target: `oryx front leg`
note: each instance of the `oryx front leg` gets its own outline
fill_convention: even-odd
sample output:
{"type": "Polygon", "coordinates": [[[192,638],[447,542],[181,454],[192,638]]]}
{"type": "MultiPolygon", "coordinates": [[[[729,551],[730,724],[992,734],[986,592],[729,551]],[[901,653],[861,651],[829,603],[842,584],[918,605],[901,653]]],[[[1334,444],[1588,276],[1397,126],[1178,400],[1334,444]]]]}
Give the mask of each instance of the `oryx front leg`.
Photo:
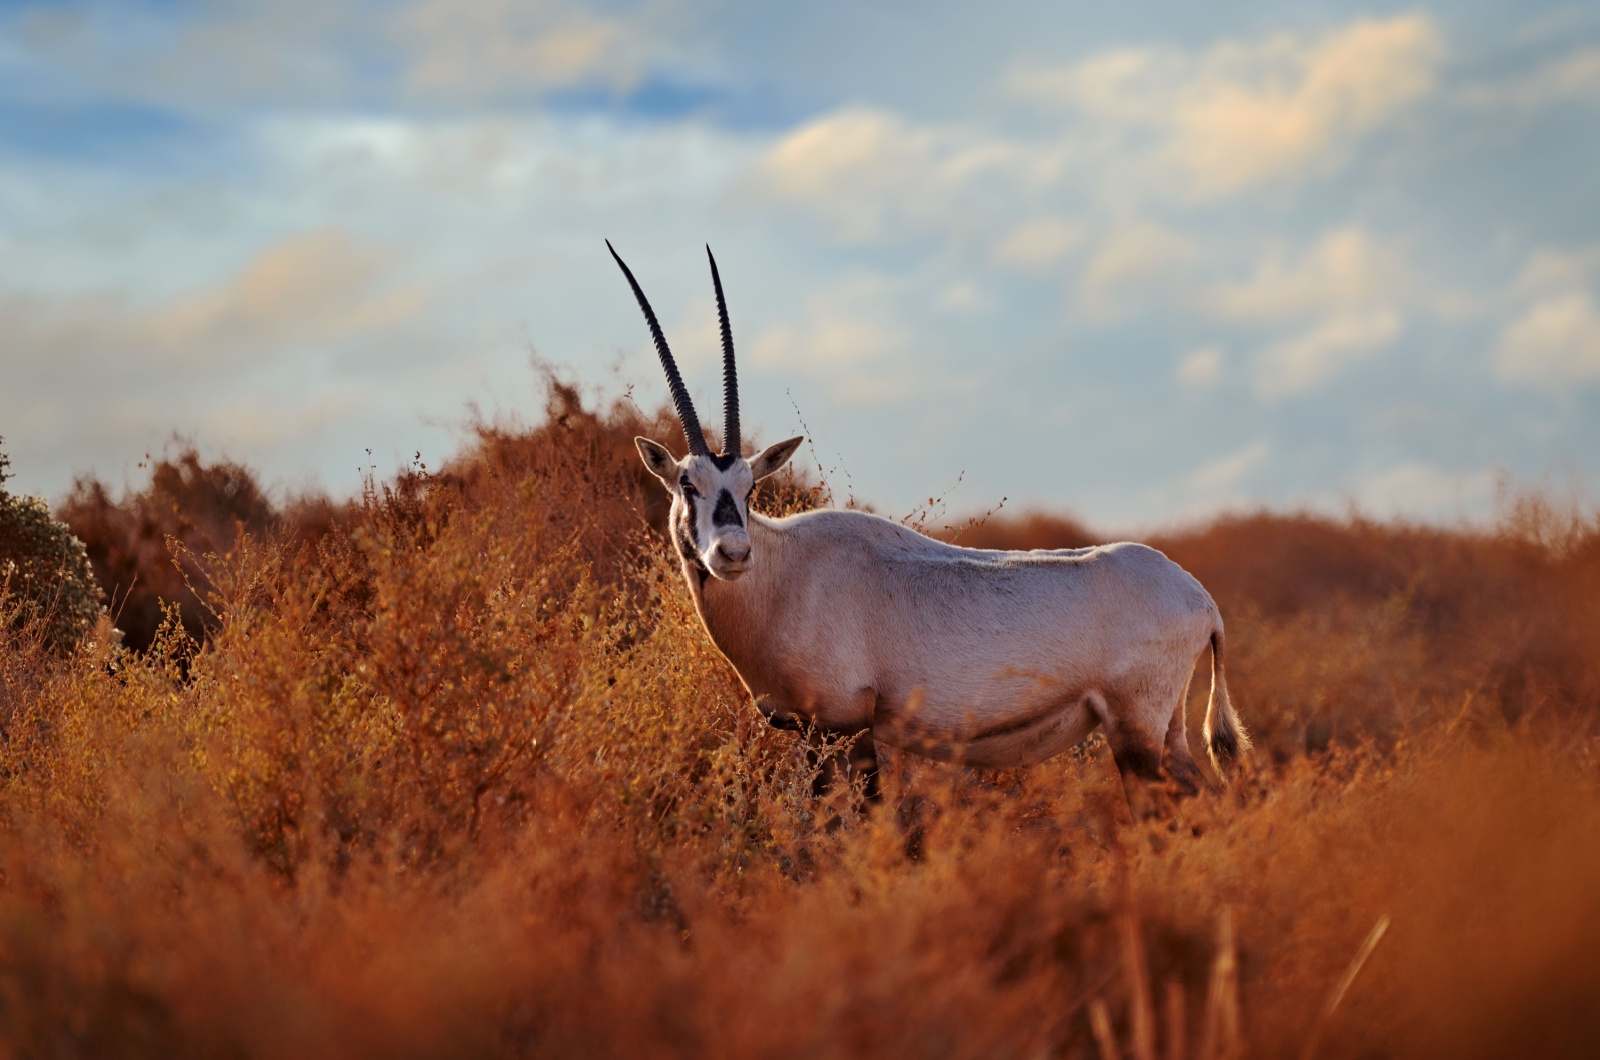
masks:
{"type": "Polygon", "coordinates": [[[817,724],[811,735],[814,760],[818,770],[813,786],[814,794],[820,797],[844,785],[853,787],[859,781],[865,798],[871,803],[879,800],[876,745],[870,728],[877,702],[877,691],[869,686],[846,687],[831,694],[815,697],[812,704],[812,712],[817,724]]]}
{"type": "Polygon", "coordinates": [[[824,734],[823,738],[813,742],[811,752],[817,771],[813,784],[813,796],[821,797],[841,788],[853,788],[859,781],[865,800],[871,804],[881,800],[878,776],[878,761],[875,743],[870,731],[863,731],[843,744],[832,734],[824,734]]]}

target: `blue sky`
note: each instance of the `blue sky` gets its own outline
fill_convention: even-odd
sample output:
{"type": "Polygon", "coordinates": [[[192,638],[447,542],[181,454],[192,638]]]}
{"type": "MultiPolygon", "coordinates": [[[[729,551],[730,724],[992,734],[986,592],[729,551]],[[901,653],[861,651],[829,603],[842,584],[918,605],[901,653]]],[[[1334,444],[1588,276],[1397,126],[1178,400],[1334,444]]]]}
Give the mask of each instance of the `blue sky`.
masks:
{"type": "Polygon", "coordinates": [[[984,3],[738,5],[681,0],[636,4],[431,0],[403,3],[121,3],[11,3],[0,10],[0,429],[22,490],[59,498],[79,472],[138,482],[138,462],[177,434],[255,467],[280,488],[353,492],[369,449],[381,471],[419,451],[433,465],[456,448],[467,408],[531,418],[540,407],[529,347],[592,387],[655,407],[666,398],[644,327],[601,242],[612,238],[652,297],[707,420],[718,407],[715,318],[702,244],[717,250],[740,350],[747,433],[766,443],[809,427],[817,457],[859,496],[894,515],[937,493],[956,511],[1039,507],[1129,531],[1260,505],[1438,520],[1486,517],[1506,481],[1595,494],[1600,454],[1600,8],[1546,4],[1352,5],[984,3]]]}

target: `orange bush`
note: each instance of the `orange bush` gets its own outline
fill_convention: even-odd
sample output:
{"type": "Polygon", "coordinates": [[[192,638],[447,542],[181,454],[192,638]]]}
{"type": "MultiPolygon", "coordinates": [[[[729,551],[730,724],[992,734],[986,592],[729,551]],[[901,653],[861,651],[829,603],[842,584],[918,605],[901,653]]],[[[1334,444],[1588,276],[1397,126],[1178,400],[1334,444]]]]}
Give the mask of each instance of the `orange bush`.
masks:
{"type": "MultiPolygon", "coordinates": [[[[221,522],[208,556],[190,548],[210,618],[197,626],[170,612],[139,653],[93,644],[68,659],[29,650],[19,631],[0,647],[0,1049],[17,1056],[612,1056],[1098,1056],[1092,1012],[1119,1049],[1184,1036],[1188,1055],[1298,1055],[1316,1027],[1322,1055],[1590,1055],[1600,1044],[1600,786],[1596,782],[1600,537],[1592,518],[1554,519],[1525,504],[1494,531],[1454,531],[1270,514],[1222,521],[1157,542],[1210,586],[1227,615],[1235,700],[1264,748],[1230,790],[1183,803],[1167,821],[1131,824],[1101,742],[1029,770],[973,772],[886,753],[884,804],[852,813],[847,792],[820,804],[810,795],[813,764],[793,736],[766,728],[700,627],[658,529],[664,511],[632,451],[632,434],[673,435],[625,404],[600,413],[553,387],[548,419],[531,431],[482,425],[467,453],[437,473],[417,466],[347,506],[300,499],[257,524],[221,522]],[[1318,1016],[1375,922],[1391,924],[1331,1016],[1318,1016]]],[[[1084,531],[1039,517],[1016,530],[1033,544],[1084,531]]],[[[817,492],[790,479],[756,505],[804,506],[817,492]]],[[[1006,544],[1007,523],[993,519],[963,543],[1006,544]]]]}

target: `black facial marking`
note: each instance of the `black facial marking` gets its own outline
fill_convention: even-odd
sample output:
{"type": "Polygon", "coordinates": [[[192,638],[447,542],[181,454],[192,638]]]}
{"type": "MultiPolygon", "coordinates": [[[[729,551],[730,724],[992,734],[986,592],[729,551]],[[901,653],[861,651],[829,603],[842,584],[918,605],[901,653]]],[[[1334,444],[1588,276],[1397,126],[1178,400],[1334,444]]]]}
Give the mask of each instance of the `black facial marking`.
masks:
{"type": "Polygon", "coordinates": [[[743,526],[738,506],[730,492],[724,488],[721,492],[712,516],[714,526],[722,527],[727,526],[743,526]]]}
{"type": "Polygon", "coordinates": [[[694,496],[690,494],[684,497],[686,508],[686,522],[676,529],[673,535],[682,558],[692,566],[702,588],[709,577],[709,571],[701,560],[698,550],[694,496]]]}
{"type": "Polygon", "coordinates": [[[684,495],[684,501],[686,509],[684,531],[692,548],[698,550],[699,546],[695,500],[697,495],[687,490],[684,495]]]}
{"type": "Polygon", "coordinates": [[[715,467],[721,471],[726,471],[740,457],[736,451],[719,455],[712,456],[711,459],[715,467]]]}
{"type": "Polygon", "coordinates": [[[710,574],[690,541],[680,534],[676,537],[680,555],[693,569],[702,588],[710,574]]]}

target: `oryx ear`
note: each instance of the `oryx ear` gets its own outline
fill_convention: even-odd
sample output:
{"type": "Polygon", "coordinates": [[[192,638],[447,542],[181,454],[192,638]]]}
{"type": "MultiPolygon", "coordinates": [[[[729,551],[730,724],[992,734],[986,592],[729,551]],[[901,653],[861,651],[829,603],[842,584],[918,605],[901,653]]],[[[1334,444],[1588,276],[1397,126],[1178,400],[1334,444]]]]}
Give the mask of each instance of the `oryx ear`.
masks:
{"type": "Polygon", "coordinates": [[[642,436],[637,436],[634,442],[646,467],[669,491],[675,488],[677,480],[677,462],[666,448],[658,443],[642,436]]]}
{"type": "Polygon", "coordinates": [[[754,480],[758,482],[779,470],[791,457],[804,440],[804,436],[798,436],[768,447],[749,461],[754,480]]]}

